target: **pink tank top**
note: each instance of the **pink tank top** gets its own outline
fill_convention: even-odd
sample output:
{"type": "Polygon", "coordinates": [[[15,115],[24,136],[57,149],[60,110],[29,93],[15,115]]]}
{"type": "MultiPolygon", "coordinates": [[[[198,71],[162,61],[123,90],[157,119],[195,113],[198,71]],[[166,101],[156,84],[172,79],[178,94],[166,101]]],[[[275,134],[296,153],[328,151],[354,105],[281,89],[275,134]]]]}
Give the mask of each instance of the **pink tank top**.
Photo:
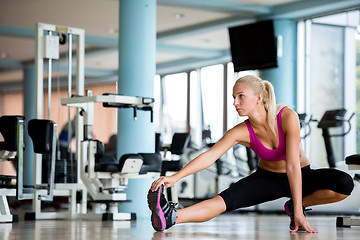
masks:
{"type": "Polygon", "coordinates": [[[281,114],[283,110],[286,107],[283,107],[278,114],[276,118],[277,118],[277,123],[279,139],[279,144],[277,148],[273,149],[269,149],[264,146],[260,141],[256,135],[249,121],[247,119],[245,122],[247,126],[249,132],[250,138],[250,148],[262,159],[266,161],[273,161],[271,162],[280,161],[286,159],[286,137],[282,129],[281,120],[281,114]]]}

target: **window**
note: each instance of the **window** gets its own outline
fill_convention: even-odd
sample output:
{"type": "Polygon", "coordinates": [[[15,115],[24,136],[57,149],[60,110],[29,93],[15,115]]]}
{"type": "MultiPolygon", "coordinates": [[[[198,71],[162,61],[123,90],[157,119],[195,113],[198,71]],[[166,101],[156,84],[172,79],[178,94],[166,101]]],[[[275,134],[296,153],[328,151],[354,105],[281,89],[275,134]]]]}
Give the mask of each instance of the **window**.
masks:
{"type": "Polygon", "coordinates": [[[187,104],[187,73],[178,73],[180,74],[167,75],[162,79],[163,93],[164,102],[163,103],[163,130],[162,134],[164,143],[171,143],[172,137],[175,132],[186,132],[187,104]]]}
{"type": "Polygon", "coordinates": [[[190,125],[190,129],[191,137],[193,144],[200,147],[201,146],[203,142],[202,137],[202,129],[203,115],[201,111],[201,100],[200,79],[200,73],[199,75],[197,71],[192,71],[190,74],[190,125]]]}
{"type": "MultiPolygon", "coordinates": [[[[357,31],[356,38],[356,99],[356,113],[360,113],[360,31],[357,31]]],[[[357,117],[356,130],[356,141],[357,145],[356,150],[357,153],[360,153],[360,117],[357,117]]]]}
{"type": "Polygon", "coordinates": [[[218,141],[223,135],[223,92],[224,86],[223,75],[223,65],[214,65],[216,66],[205,67],[201,69],[201,86],[202,102],[204,121],[204,129],[211,129],[211,137],[214,142],[218,141]]]}
{"type": "Polygon", "coordinates": [[[228,69],[227,78],[227,126],[227,130],[231,129],[231,128],[247,119],[247,117],[240,117],[236,111],[233,105],[233,96],[232,98],[233,91],[233,87],[237,79],[244,76],[249,75],[253,75],[258,76],[258,71],[256,70],[243,71],[239,72],[234,72],[234,68],[232,63],[231,62],[227,64],[227,71],[228,69]]]}

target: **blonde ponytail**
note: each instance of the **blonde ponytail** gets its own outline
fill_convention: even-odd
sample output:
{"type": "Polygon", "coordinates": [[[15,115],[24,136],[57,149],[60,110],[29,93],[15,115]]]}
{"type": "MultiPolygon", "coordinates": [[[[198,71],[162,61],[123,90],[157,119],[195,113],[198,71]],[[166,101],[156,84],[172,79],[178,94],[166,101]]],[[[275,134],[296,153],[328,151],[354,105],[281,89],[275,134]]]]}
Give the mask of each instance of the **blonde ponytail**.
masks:
{"type": "Polygon", "coordinates": [[[264,107],[267,112],[267,120],[268,124],[275,135],[276,135],[276,118],[277,112],[276,99],[273,86],[272,85],[269,81],[265,80],[262,80],[263,83],[265,87],[265,93],[263,93],[263,101],[264,107]]]}

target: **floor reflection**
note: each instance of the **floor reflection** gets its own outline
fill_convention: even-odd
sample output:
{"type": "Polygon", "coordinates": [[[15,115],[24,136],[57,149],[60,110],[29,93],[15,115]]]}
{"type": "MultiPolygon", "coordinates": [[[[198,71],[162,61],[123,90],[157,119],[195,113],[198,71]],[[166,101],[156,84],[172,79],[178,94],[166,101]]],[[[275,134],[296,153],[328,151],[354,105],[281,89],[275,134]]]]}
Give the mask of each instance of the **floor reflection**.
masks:
{"type": "Polygon", "coordinates": [[[191,223],[176,225],[169,229],[162,232],[158,232],[154,231],[148,219],[139,219],[135,221],[108,221],[86,220],[53,220],[21,221],[17,223],[9,224],[0,224],[0,239],[23,240],[46,240],[50,239],[73,240],[111,239],[132,240],[150,239],[155,240],[174,240],[203,239],[209,240],[213,239],[232,240],[240,239],[253,240],[275,239],[304,240],[312,240],[351,239],[359,239],[360,233],[360,227],[344,228],[336,228],[335,222],[336,216],[309,216],[308,220],[312,227],[320,232],[317,234],[311,234],[304,232],[299,232],[292,235],[288,228],[289,218],[283,215],[229,214],[225,214],[205,223],[191,223]]]}

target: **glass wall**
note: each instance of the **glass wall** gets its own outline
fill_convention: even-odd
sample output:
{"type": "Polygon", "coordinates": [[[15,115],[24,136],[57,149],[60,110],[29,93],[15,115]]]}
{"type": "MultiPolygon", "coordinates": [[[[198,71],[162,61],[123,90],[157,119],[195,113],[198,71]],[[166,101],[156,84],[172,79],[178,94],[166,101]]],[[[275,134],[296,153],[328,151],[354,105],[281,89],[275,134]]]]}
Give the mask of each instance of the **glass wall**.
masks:
{"type": "MultiPolygon", "coordinates": [[[[343,98],[344,94],[344,71],[343,73],[344,40],[343,27],[325,25],[313,23],[311,27],[311,47],[310,70],[310,80],[308,91],[310,91],[310,97],[311,113],[314,118],[320,120],[325,111],[343,108],[344,104],[343,98]]],[[[311,139],[313,146],[310,151],[311,159],[316,159],[316,164],[323,167],[328,166],[325,153],[326,153],[324,141],[321,130],[317,129],[312,132],[311,139]]],[[[332,138],[332,145],[336,146],[335,159],[340,160],[343,155],[343,142],[341,138],[332,138]]],[[[339,131],[339,129],[330,129],[330,131],[339,131]]]]}
{"type": "MultiPolygon", "coordinates": [[[[307,20],[306,25],[305,63],[306,67],[305,94],[303,101],[306,102],[306,113],[311,114],[313,118],[320,121],[326,111],[346,108],[347,112],[344,119],[348,119],[355,110],[355,38],[354,39],[355,28],[359,21],[359,15],[358,11],[348,12],[307,20]]],[[[319,167],[329,167],[328,159],[325,142],[322,129],[318,128],[316,123],[311,124],[312,129],[311,134],[306,141],[308,141],[307,148],[312,165],[319,167]]],[[[331,145],[337,167],[338,166],[344,165],[344,158],[355,151],[355,132],[351,131],[347,136],[330,137],[331,145]]],[[[343,122],[342,126],[328,128],[330,135],[340,134],[346,132],[349,128],[347,123],[343,122]]]]}

